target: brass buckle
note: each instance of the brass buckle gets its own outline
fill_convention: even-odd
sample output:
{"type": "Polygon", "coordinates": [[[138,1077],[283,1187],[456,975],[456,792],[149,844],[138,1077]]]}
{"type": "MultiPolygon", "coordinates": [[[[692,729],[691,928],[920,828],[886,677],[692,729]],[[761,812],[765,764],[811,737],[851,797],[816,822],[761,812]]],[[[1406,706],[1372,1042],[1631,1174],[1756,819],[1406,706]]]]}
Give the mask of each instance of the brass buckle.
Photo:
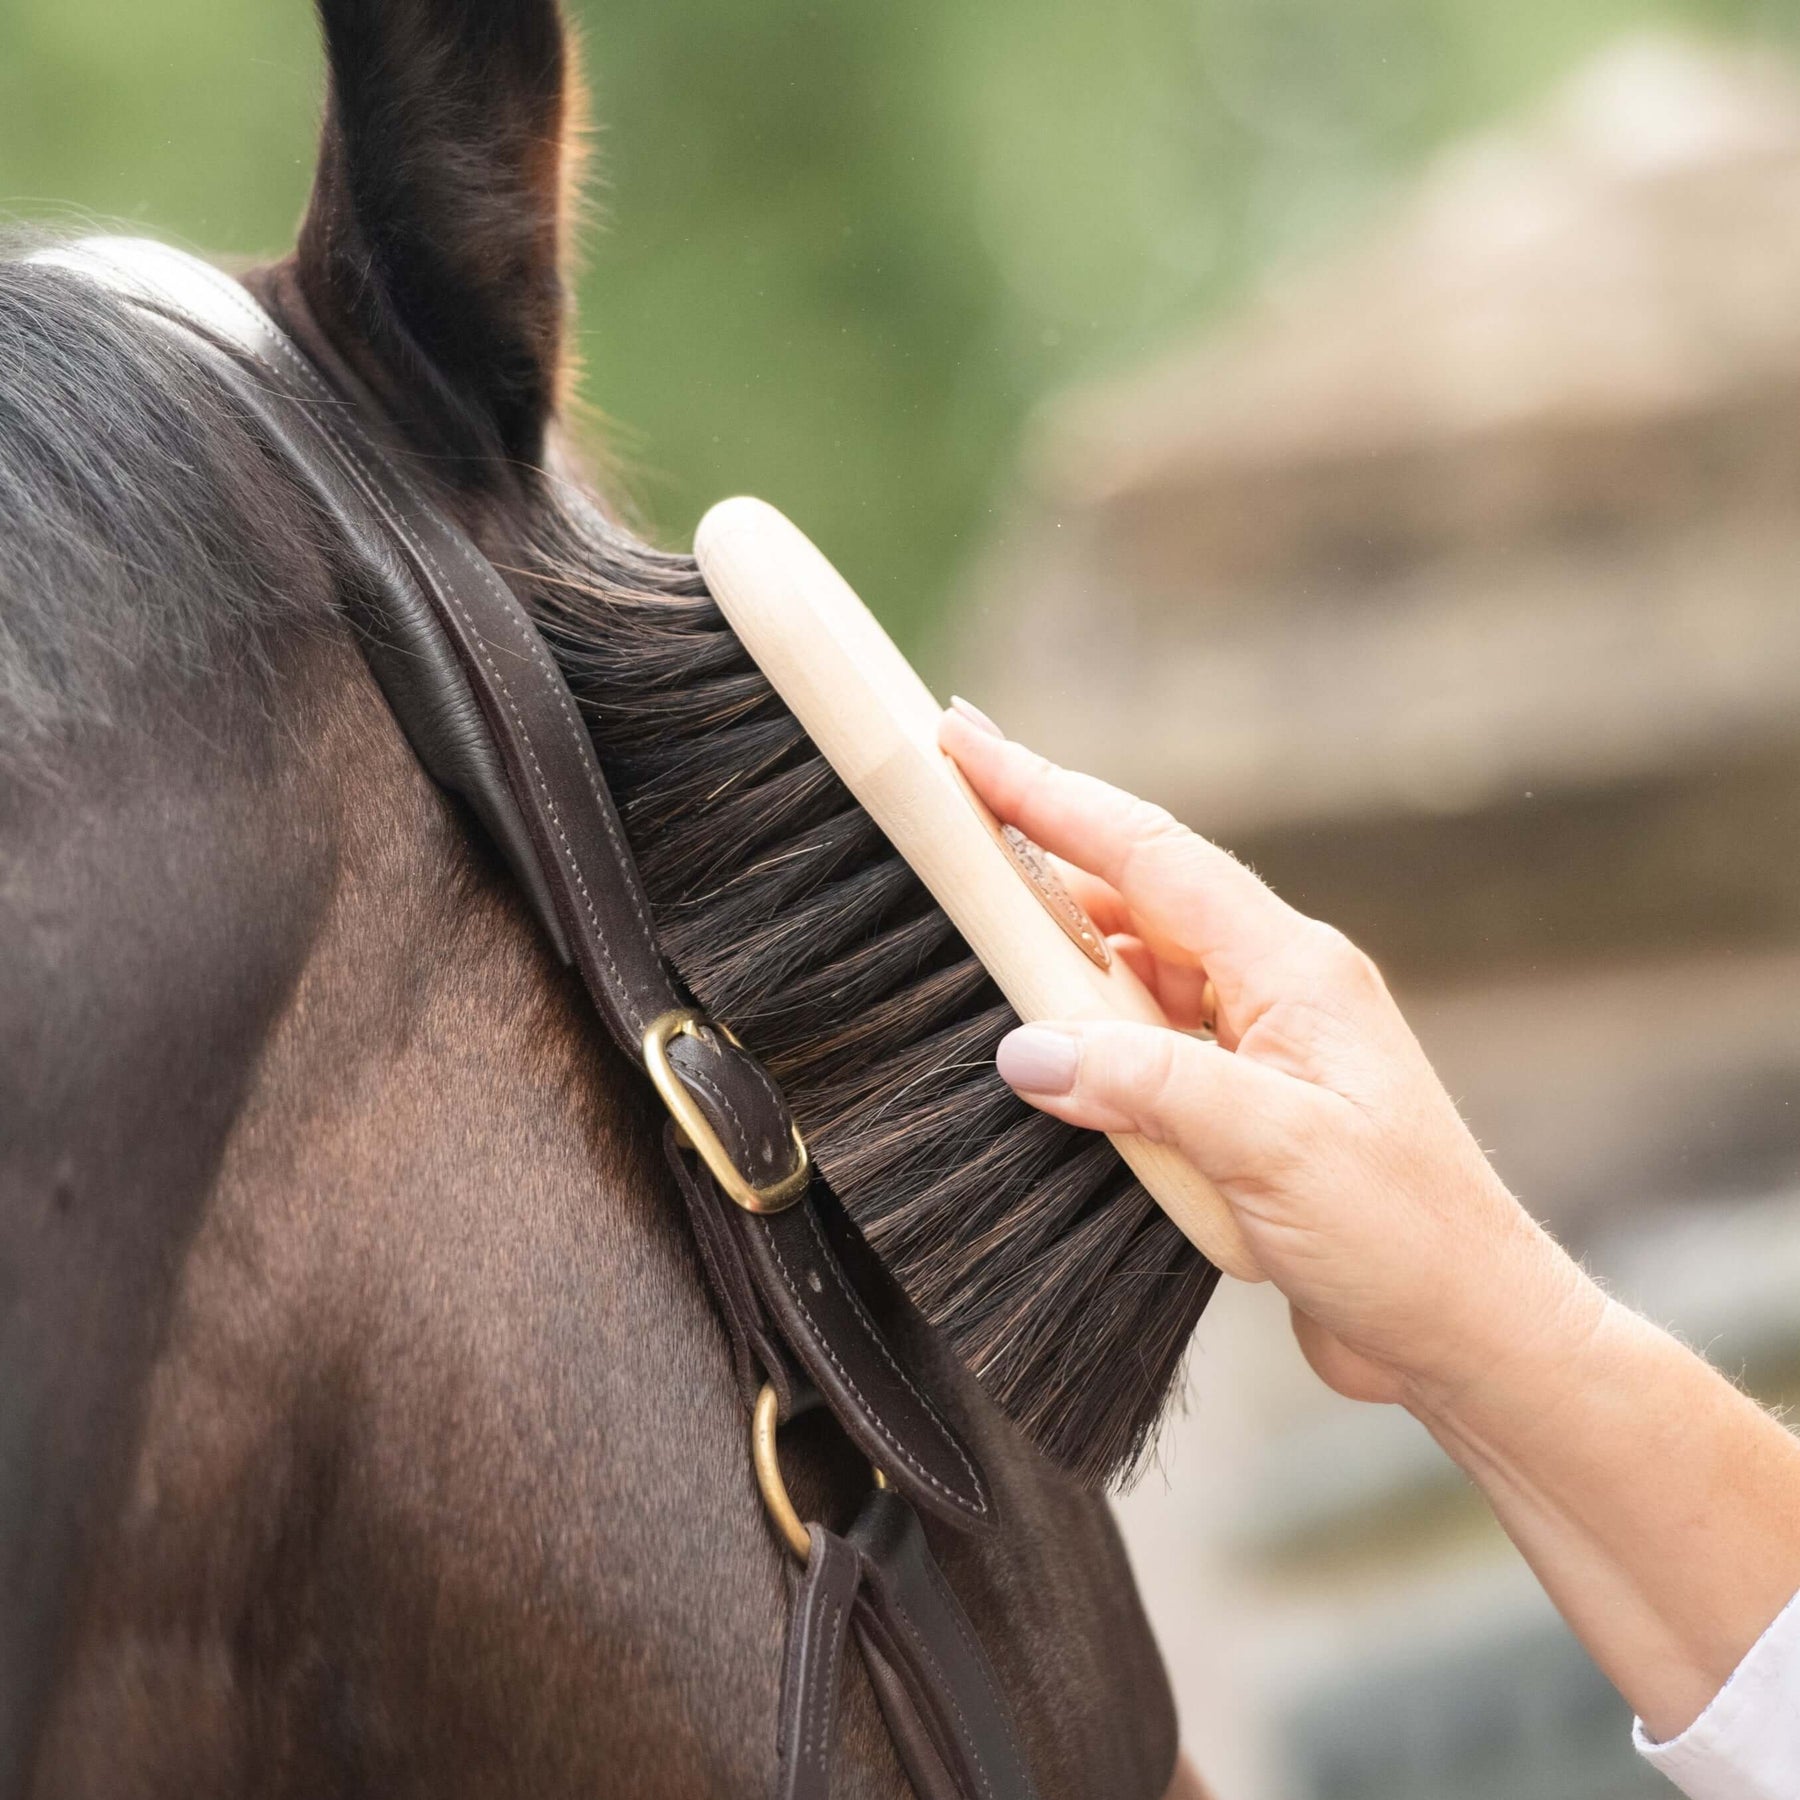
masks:
{"type": "Polygon", "coordinates": [[[742,1209],[758,1215],[776,1214],[791,1205],[805,1192],[810,1178],[809,1153],[796,1125],[791,1127],[796,1166],[791,1173],[765,1188],[754,1187],[737,1169],[705,1113],[677,1075],[668,1055],[669,1040],[678,1035],[697,1037],[710,1025],[738,1049],[744,1048],[728,1029],[690,1009],[673,1009],[658,1016],[645,1031],[642,1048],[645,1064],[656,1090],[686,1138],[726,1194],[742,1209]]]}
{"type": "MultiPolygon", "coordinates": [[[[803,1565],[809,1560],[811,1548],[810,1533],[792,1503],[780,1468],[777,1444],[779,1401],[773,1385],[765,1383],[758,1395],[752,1419],[752,1457],[759,1488],[767,1512],[786,1543],[803,1565]]],[[[872,1468],[874,1486],[884,1489],[889,1485],[883,1470],[872,1468]]]]}

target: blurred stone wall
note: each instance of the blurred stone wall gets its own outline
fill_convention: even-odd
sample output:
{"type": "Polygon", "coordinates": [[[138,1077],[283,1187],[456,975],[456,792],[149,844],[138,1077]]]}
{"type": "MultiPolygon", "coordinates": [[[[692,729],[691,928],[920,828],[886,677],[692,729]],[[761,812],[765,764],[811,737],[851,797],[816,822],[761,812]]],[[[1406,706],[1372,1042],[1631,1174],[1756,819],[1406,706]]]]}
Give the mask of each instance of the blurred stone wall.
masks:
{"type": "MultiPolygon", "coordinates": [[[[1611,1282],[1771,1398],[1800,1390],[1800,73],[1759,55],[1651,38],[1619,45],[1526,122],[1453,151],[1366,242],[1277,286],[1247,315],[1131,378],[1066,398],[1039,422],[1013,516],[982,567],[960,682],[1026,741],[1158,799],[1256,865],[1288,899],[1343,926],[1380,960],[1468,1117],[1515,1189],[1611,1282]]],[[[1188,1740],[1225,1800],[1597,1800],[1662,1792],[1624,1745],[1622,1708],[1562,1630],[1477,1501],[1410,1420],[1333,1401],[1304,1370],[1268,1292],[1230,1287],[1200,1329],[1187,1412],[1123,1516],[1178,1679],[1188,1740]]]]}

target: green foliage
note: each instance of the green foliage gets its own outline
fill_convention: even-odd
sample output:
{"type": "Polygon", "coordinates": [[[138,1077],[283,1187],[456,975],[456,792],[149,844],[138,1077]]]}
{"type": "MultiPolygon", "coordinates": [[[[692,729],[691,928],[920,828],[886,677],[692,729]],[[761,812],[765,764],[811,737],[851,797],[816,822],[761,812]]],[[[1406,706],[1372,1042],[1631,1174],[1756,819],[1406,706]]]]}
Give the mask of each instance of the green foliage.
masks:
{"type": "MultiPolygon", "coordinates": [[[[586,396],[605,416],[642,512],[665,539],[681,540],[710,498],[747,489],[774,499],[819,537],[904,638],[926,645],[960,566],[983,539],[1033,401],[1073,378],[1130,361],[1230,300],[1260,268],[1347,231],[1436,143],[1530,99],[1566,67],[1622,31],[1667,24],[1785,39],[1800,26],[1800,0],[1225,0],[839,0],[577,0],[594,96],[600,181],[581,294],[586,396]]],[[[266,250],[285,241],[304,198],[316,109],[317,56],[303,0],[8,0],[0,13],[0,205],[31,215],[78,210],[219,251],[266,250]]]]}

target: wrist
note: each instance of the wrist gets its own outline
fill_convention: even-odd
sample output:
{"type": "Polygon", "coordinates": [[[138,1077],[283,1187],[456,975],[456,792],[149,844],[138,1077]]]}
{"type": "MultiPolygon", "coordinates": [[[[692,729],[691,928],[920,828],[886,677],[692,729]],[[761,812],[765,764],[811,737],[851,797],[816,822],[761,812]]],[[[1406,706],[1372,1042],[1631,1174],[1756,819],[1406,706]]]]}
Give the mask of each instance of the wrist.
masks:
{"type": "Polygon", "coordinates": [[[1590,1379],[1590,1362],[1605,1355],[1604,1342],[1614,1328],[1615,1305],[1570,1256],[1534,1223],[1526,1220],[1519,1236],[1485,1267],[1475,1321],[1431,1367],[1408,1374],[1401,1403],[1447,1447],[1487,1445],[1494,1454],[1516,1433],[1540,1429],[1566,1396],[1580,1391],[1590,1379]]]}

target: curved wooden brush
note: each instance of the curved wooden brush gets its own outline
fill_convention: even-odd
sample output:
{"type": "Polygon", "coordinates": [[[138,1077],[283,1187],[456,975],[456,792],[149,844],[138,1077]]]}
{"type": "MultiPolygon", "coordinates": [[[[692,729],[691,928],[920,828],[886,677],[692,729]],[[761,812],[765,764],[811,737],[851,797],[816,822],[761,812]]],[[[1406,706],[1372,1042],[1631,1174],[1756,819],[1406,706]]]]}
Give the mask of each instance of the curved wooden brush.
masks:
{"type": "MultiPolygon", "coordinates": [[[[695,555],[712,596],[737,636],[817,748],[932,894],[1022,1020],[1116,1018],[1166,1023],[1156,1001],[1132,971],[1109,951],[1069,896],[972,794],[937,743],[940,706],[872,614],[815,545],[775,508],[753,498],[735,498],[712,507],[696,530],[695,555]]],[[[1245,1279],[1261,1278],[1230,1210],[1208,1179],[1172,1148],[1132,1134],[1111,1135],[1119,1154],[1189,1241],[1221,1269],[1245,1279]]]]}

